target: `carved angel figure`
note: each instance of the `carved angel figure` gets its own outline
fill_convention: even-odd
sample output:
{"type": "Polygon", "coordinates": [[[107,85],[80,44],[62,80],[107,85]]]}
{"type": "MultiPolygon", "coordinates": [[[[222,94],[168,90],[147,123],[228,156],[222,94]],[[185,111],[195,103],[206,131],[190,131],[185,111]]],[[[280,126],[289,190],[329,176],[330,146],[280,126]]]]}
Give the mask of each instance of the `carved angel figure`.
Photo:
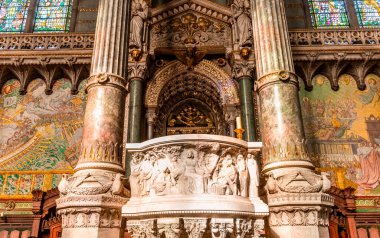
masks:
{"type": "Polygon", "coordinates": [[[227,154],[222,161],[221,165],[219,164],[217,169],[215,171],[213,177],[214,183],[214,187],[215,185],[221,188],[225,189],[225,195],[237,195],[237,171],[233,163],[233,159],[231,155],[227,154]]]}
{"type": "Polygon", "coordinates": [[[239,154],[237,157],[237,169],[239,173],[239,181],[240,195],[244,197],[248,197],[248,172],[247,168],[246,161],[243,155],[239,154]]]}
{"type": "Polygon", "coordinates": [[[148,16],[148,4],[143,0],[133,0],[132,2],[131,11],[130,32],[130,46],[132,47],[136,47],[140,49],[142,48],[142,44],[143,40],[145,24],[144,24],[148,16]]]}
{"type": "Polygon", "coordinates": [[[236,32],[236,37],[238,37],[239,45],[241,47],[247,46],[251,46],[252,45],[251,34],[251,19],[249,15],[249,11],[250,7],[249,0],[234,0],[233,4],[231,4],[231,8],[233,13],[234,20],[236,32]]]}

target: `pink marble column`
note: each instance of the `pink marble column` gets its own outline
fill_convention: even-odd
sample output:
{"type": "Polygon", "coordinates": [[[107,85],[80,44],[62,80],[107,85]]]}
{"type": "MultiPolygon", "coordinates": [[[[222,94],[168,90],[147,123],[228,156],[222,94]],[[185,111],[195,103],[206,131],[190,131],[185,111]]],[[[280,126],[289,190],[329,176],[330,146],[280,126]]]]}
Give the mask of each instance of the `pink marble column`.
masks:
{"type": "Polygon", "coordinates": [[[288,237],[299,238],[303,237],[316,238],[329,237],[328,230],[328,225],[330,208],[333,204],[333,198],[325,193],[330,189],[330,182],[325,174],[317,175],[305,146],[305,136],[303,126],[298,93],[299,88],[298,77],[295,73],[284,6],[284,0],[251,0],[252,17],[257,77],[255,87],[259,94],[262,128],[263,152],[263,172],[267,179],[266,190],[270,209],[269,224],[271,237],[283,238],[288,237]]]}
{"type": "Polygon", "coordinates": [[[58,187],[60,191],[60,197],[57,201],[57,209],[62,218],[63,238],[91,237],[100,238],[119,237],[124,233],[121,215],[121,206],[126,203],[129,192],[124,186],[123,181],[122,152],[124,117],[127,79],[126,75],[128,50],[127,43],[129,7],[129,0],[100,0],[98,13],[91,73],[87,83],[88,96],[84,120],[84,130],[79,160],[73,176],[64,176],[58,187]]]}

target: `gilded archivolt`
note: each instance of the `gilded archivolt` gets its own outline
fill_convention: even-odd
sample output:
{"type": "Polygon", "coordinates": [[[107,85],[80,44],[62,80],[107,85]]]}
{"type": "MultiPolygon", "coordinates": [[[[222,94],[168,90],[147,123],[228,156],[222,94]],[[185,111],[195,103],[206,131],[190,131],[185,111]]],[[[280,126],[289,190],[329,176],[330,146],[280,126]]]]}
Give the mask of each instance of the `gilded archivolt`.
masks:
{"type": "MultiPolygon", "coordinates": [[[[222,101],[224,105],[231,105],[239,103],[238,91],[236,86],[234,82],[228,74],[212,62],[207,60],[203,60],[197,65],[196,65],[192,71],[192,73],[200,75],[207,78],[212,81],[216,85],[221,96],[222,101]]],[[[148,82],[147,87],[145,99],[145,106],[157,106],[159,97],[160,93],[165,86],[170,80],[183,74],[188,72],[187,67],[178,61],[173,61],[166,66],[160,70],[154,75],[152,80],[148,82]]]]}

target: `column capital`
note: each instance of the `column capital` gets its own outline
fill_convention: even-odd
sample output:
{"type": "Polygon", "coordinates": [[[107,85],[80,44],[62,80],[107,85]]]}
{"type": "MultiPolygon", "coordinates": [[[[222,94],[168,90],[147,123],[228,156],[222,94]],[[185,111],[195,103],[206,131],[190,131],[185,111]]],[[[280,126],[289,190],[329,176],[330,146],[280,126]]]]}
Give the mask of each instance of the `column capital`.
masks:
{"type": "Polygon", "coordinates": [[[138,62],[134,61],[133,62],[129,62],[128,69],[128,76],[129,80],[145,80],[147,76],[148,72],[148,69],[147,62],[145,61],[138,62]]]}
{"type": "Polygon", "coordinates": [[[99,86],[111,86],[124,90],[126,90],[127,81],[121,76],[114,74],[103,72],[95,74],[94,74],[89,77],[87,83],[86,87],[86,91],[87,91],[94,87],[99,86]]]}
{"type": "Polygon", "coordinates": [[[255,88],[260,91],[263,87],[272,84],[284,82],[282,83],[292,83],[298,86],[298,79],[299,77],[293,72],[292,72],[285,70],[279,70],[281,71],[277,71],[271,72],[262,76],[255,81],[255,88]]]}
{"type": "Polygon", "coordinates": [[[252,78],[255,72],[255,61],[251,60],[238,60],[236,61],[235,61],[232,68],[232,72],[233,78],[237,79],[238,80],[243,77],[247,77],[252,78]]]}

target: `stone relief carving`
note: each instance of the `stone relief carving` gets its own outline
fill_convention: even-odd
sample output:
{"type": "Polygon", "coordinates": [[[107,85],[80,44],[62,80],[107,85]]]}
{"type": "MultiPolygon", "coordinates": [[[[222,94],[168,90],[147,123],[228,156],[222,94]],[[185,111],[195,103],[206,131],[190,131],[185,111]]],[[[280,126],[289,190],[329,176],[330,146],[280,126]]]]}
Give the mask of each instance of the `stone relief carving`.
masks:
{"type": "Polygon", "coordinates": [[[250,4],[248,0],[234,0],[233,4],[231,4],[231,9],[233,14],[233,18],[234,36],[235,42],[238,42],[240,48],[241,47],[251,47],[252,45],[252,22],[250,16],[250,4]]]}
{"type": "Polygon", "coordinates": [[[61,197],[65,197],[69,195],[94,195],[107,194],[112,196],[116,196],[129,197],[131,192],[124,187],[124,177],[120,174],[93,170],[95,171],[87,172],[70,177],[67,175],[63,175],[58,187],[61,197]]]}
{"type": "Polygon", "coordinates": [[[329,222],[329,217],[332,209],[325,207],[298,207],[287,207],[280,207],[282,208],[276,207],[270,210],[269,222],[271,226],[328,226],[329,222]]]}
{"type": "Polygon", "coordinates": [[[106,228],[119,228],[121,225],[121,212],[119,209],[109,208],[79,208],[81,209],[75,208],[71,208],[67,209],[63,209],[58,211],[58,215],[60,215],[62,219],[62,227],[65,228],[93,227],[106,228]]]}
{"type": "Polygon", "coordinates": [[[129,79],[139,79],[144,80],[146,77],[148,72],[148,68],[146,62],[129,62],[128,65],[128,75],[129,79]]]}
{"type": "Polygon", "coordinates": [[[159,196],[175,194],[206,194],[229,195],[248,197],[250,193],[257,194],[258,178],[258,171],[252,155],[247,155],[241,154],[238,150],[228,147],[223,147],[216,143],[199,143],[183,145],[154,147],[146,151],[133,153],[130,164],[131,170],[130,180],[132,197],[159,196]]]}
{"type": "Polygon", "coordinates": [[[132,1],[131,10],[130,31],[130,43],[129,43],[131,48],[135,48],[142,49],[143,43],[145,39],[145,34],[147,27],[146,21],[148,17],[148,13],[149,9],[148,4],[143,0],[134,0],[132,1]]]}
{"type": "Polygon", "coordinates": [[[300,170],[298,171],[294,171],[281,176],[275,178],[273,174],[269,173],[267,181],[266,188],[269,194],[280,193],[311,193],[326,192],[331,188],[331,183],[328,178],[328,174],[322,171],[321,175],[316,175],[313,171],[307,170],[300,170]]]}
{"type": "Polygon", "coordinates": [[[190,238],[202,238],[204,233],[205,233],[207,226],[207,219],[201,218],[197,219],[184,219],[184,228],[190,238]]]}
{"type": "Polygon", "coordinates": [[[174,238],[185,237],[182,235],[186,232],[189,238],[224,238],[229,237],[244,238],[249,237],[258,238],[260,233],[264,230],[264,221],[261,219],[243,219],[221,218],[214,218],[210,219],[204,218],[157,218],[159,219],[137,220],[127,220],[127,229],[132,238],[155,238],[159,237],[174,238]]]}
{"type": "Polygon", "coordinates": [[[229,25],[224,22],[210,18],[206,18],[198,13],[192,12],[187,12],[177,17],[160,22],[154,24],[150,33],[150,48],[153,49],[159,47],[182,47],[186,44],[197,44],[197,46],[204,46],[208,45],[217,46],[226,46],[231,45],[230,39],[231,31],[229,25]]]}

